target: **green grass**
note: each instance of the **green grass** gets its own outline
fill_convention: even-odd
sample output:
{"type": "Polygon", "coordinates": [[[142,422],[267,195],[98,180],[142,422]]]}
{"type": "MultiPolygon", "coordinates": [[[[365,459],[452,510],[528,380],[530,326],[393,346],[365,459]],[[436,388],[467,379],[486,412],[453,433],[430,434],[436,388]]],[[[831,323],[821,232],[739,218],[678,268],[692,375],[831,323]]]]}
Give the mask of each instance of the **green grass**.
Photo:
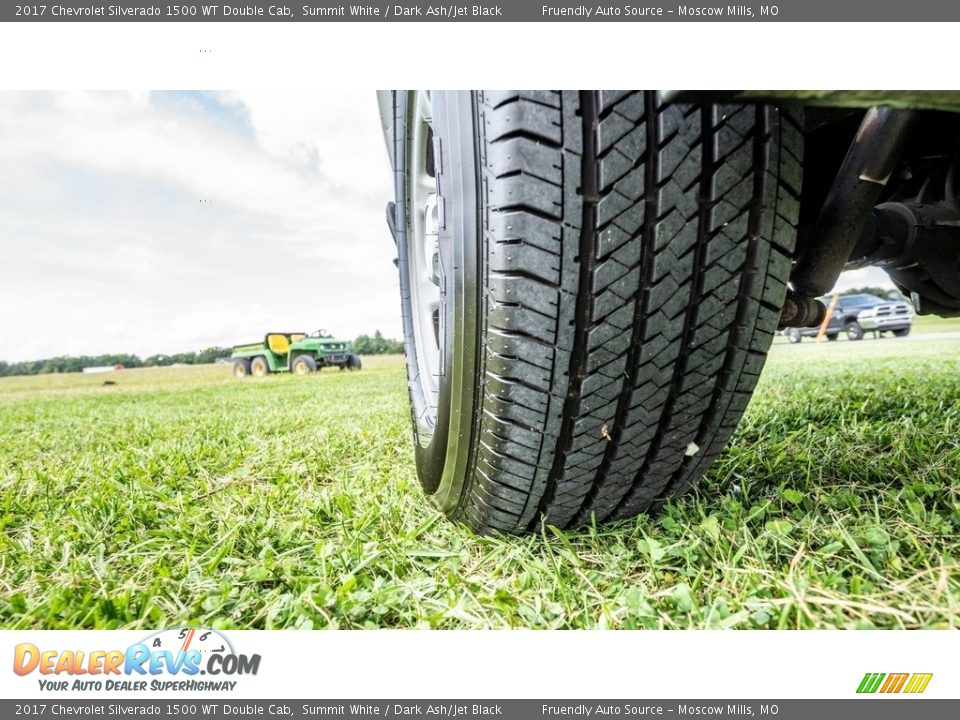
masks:
{"type": "Polygon", "coordinates": [[[913,325],[913,332],[922,333],[937,333],[956,332],[960,333],[960,317],[950,318],[942,318],[928,315],[920,316],[915,317],[913,325]]]}
{"type": "Polygon", "coordinates": [[[153,628],[188,622],[222,628],[421,627],[452,628],[874,628],[959,627],[960,607],[960,340],[918,340],[776,346],[756,396],[733,442],[697,492],[671,504],[657,517],[563,533],[548,529],[533,537],[478,537],[440,517],[422,501],[413,466],[402,362],[397,358],[369,359],[360,374],[327,371],[313,377],[234,381],[225,367],[130,371],[108,376],[119,384],[103,387],[104,375],[20,378],[0,380],[0,628],[153,628]]]}

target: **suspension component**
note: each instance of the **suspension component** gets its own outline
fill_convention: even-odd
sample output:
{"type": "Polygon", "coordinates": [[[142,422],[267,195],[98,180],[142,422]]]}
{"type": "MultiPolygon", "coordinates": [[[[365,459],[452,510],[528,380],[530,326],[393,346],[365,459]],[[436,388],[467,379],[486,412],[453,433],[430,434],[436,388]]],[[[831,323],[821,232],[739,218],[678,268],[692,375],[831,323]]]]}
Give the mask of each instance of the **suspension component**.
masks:
{"type": "Polygon", "coordinates": [[[797,296],[811,298],[827,293],[831,290],[852,253],[888,180],[895,169],[905,143],[919,115],[919,111],[894,109],[887,107],[874,107],[867,111],[819,213],[811,241],[798,261],[791,275],[791,283],[797,296]]]}
{"type": "Polygon", "coordinates": [[[948,198],[939,202],[921,203],[887,202],[876,207],[854,249],[847,269],[871,265],[883,268],[900,288],[909,294],[918,314],[935,314],[947,317],[960,315],[960,206],[956,198],[948,198]]]}
{"type": "Polygon", "coordinates": [[[812,327],[821,324],[826,314],[826,308],[822,302],[815,298],[801,296],[792,291],[788,291],[781,314],[779,329],[790,327],[812,327]]]}

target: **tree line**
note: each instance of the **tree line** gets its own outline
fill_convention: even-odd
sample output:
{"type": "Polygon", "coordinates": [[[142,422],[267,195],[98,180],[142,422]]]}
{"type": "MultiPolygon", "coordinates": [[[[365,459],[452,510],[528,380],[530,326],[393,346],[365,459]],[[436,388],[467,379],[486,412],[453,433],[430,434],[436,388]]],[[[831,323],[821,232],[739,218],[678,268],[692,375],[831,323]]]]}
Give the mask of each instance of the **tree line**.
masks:
{"type": "Polygon", "coordinates": [[[402,341],[385,338],[378,329],[373,336],[361,335],[353,341],[353,349],[356,354],[363,355],[396,354],[402,353],[404,349],[402,341]]]}
{"type": "Polygon", "coordinates": [[[214,347],[195,352],[186,352],[169,355],[157,354],[144,358],[128,353],[74,356],[60,356],[38,360],[8,363],[0,360],[0,376],[27,375],[73,372],[79,372],[88,367],[119,366],[126,368],[161,367],[182,364],[206,364],[231,355],[233,348],[214,347]]]}
{"type": "Polygon", "coordinates": [[[873,295],[882,299],[889,300],[901,300],[909,302],[909,298],[895,288],[885,288],[873,286],[866,286],[864,287],[852,288],[839,293],[842,296],[865,294],[873,295]]]}
{"type": "MultiPolygon", "coordinates": [[[[168,355],[158,354],[143,358],[133,354],[105,354],[93,356],[60,356],[32,361],[12,362],[0,361],[0,377],[75,372],[79,372],[88,367],[116,366],[121,365],[125,368],[160,367],[179,365],[210,364],[221,358],[230,358],[233,348],[225,347],[212,347],[196,352],[186,352],[168,355]]],[[[353,341],[354,352],[360,355],[394,354],[403,353],[403,345],[401,341],[385,338],[379,330],[373,336],[361,335],[353,341]]]]}

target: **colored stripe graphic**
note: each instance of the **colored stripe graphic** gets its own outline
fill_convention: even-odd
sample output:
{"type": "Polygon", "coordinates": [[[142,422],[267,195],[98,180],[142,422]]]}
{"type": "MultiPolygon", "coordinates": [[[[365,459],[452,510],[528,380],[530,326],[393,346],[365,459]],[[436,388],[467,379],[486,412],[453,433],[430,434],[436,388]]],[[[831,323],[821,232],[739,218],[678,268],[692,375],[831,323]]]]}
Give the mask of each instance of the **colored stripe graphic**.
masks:
{"type": "Polygon", "coordinates": [[[906,681],[909,674],[907,673],[892,673],[888,675],[886,680],[879,691],[882,693],[895,693],[899,692],[906,681]]]}
{"type": "Polygon", "coordinates": [[[914,673],[904,692],[907,693],[923,693],[932,678],[932,673],[914,673]]]}
{"type": "Polygon", "coordinates": [[[913,694],[923,693],[932,678],[932,673],[868,673],[864,675],[856,691],[859,694],[871,694],[875,693],[888,694],[906,693],[913,694]]]}
{"type": "Polygon", "coordinates": [[[857,693],[875,693],[879,687],[881,682],[886,675],[883,673],[866,673],[857,690],[857,693]]]}

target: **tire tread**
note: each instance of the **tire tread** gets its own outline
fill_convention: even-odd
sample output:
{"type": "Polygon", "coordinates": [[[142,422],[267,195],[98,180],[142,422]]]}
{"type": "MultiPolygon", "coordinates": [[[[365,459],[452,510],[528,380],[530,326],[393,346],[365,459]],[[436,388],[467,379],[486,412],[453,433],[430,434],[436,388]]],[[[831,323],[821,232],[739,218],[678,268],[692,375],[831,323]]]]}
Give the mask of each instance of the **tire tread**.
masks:
{"type": "Polygon", "coordinates": [[[636,515],[687,489],[721,452],[749,401],[775,331],[793,257],[799,201],[803,136],[794,112],[764,106],[664,105],[653,92],[497,92],[476,93],[484,267],[483,288],[481,404],[475,469],[470,470],[456,515],[479,531],[524,532],[547,524],[564,527],[636,515]]]}

